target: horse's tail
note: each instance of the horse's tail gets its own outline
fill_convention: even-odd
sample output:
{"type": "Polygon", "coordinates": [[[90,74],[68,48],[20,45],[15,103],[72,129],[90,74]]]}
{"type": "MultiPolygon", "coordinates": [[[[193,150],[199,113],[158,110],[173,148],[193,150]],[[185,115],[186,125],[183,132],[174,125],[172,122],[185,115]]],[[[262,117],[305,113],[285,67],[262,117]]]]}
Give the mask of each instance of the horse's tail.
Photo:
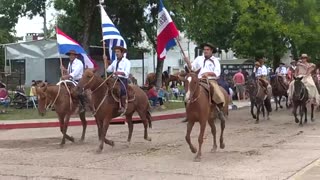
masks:
{"type": "Polygon", "coordinates": [[[268,112],[272,112],[272,108],[271,101],[269,98],[266,98],[264,101],[265,108],[266,108],[268,112]]]}
{"type": "Polygon", "coordinates": [[[148,122],[149,128],[152,128],[152,119],[151,115],[150,108],[148,108],[146,116],[148,122]]]}

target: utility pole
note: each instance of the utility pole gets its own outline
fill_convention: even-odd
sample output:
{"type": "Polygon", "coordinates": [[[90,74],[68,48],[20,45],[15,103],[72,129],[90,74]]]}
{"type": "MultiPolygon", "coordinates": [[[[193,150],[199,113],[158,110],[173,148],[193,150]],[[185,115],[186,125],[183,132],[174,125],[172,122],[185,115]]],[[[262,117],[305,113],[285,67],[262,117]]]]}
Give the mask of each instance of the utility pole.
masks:
{"type": "Polygon", "coordinates": [[[47,25],[46,27],[47,22],[46,13],[46,2],[44,2],[45,4],[44,3],[43,14],[43,20],[44,18],[43,24],[44,38],[45,39],[47,39],[48,35],[47,32],[48,34],[47,29],[47,25]]]}

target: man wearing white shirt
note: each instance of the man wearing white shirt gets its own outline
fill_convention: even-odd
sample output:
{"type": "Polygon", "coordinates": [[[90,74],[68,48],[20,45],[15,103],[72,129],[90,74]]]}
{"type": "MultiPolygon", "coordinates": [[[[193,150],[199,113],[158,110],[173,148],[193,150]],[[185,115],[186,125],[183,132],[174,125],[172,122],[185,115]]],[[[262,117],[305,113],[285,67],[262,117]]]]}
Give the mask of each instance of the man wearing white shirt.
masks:
{"type": "MultiPolygon", "coordinates": [[[[119,113],[124,113],[127,96],[126,92],[127,92],[129,73],[130,74],[131,65],[130,61],[126,58],[124,57],[124,53],[126,53],[127,49],[121,46],[117,46],[113,48],[116,54],[117,60],[113,61],[111,65],[107,68],[107,72],[111,72],[115,75],[119,77],[120,83],[120,89],[121,87],[120,94],[120,100],[121,102],[119,104],[119,113]]],[[[104,57],[105,61],[107,57],[105,55],[104,57]]]]}
{"type": "Polygon", "coordinates": [[[276,73],[280,78],[281,76],[285,84],[286,83],[287,85],[287,78],[286,80],[287,74],[287,68],[286,68],[284,63],[280,63],[278,68],[276,69],[276,73]]]}
{"type": "MultiPolygon", "coordinates": [[[[211,86],[211,89],[212,101],[214,101],[218,108],[220,110],[219,115],[222,119],[224,116],[222,109],[223,108],[226,101],[224,95],[217,82],[217,80],[220,76],[221,72],[221,68],[219,60],[212,54],[216,53],[216,49],[213,45],[209,43],[206,43],[202,45],[203,51],[204,56],[198,56],[191,64],[187,64],[190,70],[196,71],[200,69],[198,76],[199,79],[204,79],[202,78],[208,79],[211,86]]],[[[187,57],[186,62],[190,62],[188,58],[187,57]]]]}
{"type": "Polygon", "coordinates": [[[255,70],[254,68],[255,75],[257,79],[257,80],[261,81],[265,88],[267,94],[270,99],[272,95],[272,88],[267,79],[268,71],[267,67],[264,64],[264,60],[265,59],[261,58],[256,59],[258,60],[255,64],[255,70]]]}
{"type": "MultiPolygon", "coordinates": [[[[72,80],[78,82],[81,78],[84,70],[84,66],[81,60],[80,60],[76,57],[79,55],[75,50],[71,50],[65,55],[68,55],[70,60],[68,66],[68,67],[66,70],[63,65],[61,68],[63,70],[64,74],[61,78],[63,80],[68,80],[66,79],[72,80]]],[[[79,110],[80,112],[84,112],[85,110],[85,98],[82,92],[78,95],[78,97],[80,101],[80,106],[79,110]]]]}

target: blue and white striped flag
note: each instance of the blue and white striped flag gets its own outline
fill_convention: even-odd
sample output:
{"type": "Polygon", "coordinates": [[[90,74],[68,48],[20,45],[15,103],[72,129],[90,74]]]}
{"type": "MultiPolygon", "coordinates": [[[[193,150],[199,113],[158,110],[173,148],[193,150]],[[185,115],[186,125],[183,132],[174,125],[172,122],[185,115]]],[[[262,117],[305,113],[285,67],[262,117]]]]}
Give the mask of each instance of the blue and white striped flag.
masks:
{"type": "Polygon", "coordinates": [[[104,9],[102,5],[100,5],[101,9],[101,19],[102,25],[103,39],[108,47],[109,47],[109,53],[111,61],[117,60],[116,59],[115,52],[113,51],[113,47],[116,46],[121,46],[127,49],[127,45],[124,39],[107,14],[104,9]]]}

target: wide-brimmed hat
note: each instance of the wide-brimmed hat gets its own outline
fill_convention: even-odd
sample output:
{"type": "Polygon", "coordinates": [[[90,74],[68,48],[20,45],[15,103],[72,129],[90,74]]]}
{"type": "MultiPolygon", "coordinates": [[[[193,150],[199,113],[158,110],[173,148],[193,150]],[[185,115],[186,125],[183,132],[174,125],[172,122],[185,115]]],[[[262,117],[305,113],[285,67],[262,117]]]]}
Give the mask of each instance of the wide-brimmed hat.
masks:
{"type": "Polygon", "coordinates": [[[301,58],[308,58],[308,55],[307,54],[303,54],[302,53],[301,58]]]}
{"type": "Polygon", "coordinates": [[[122,50],[120,51],[124,53],[127,52],[127,49],[122,46],[117,46],[113,47],[113,50],[120,49],[118,50],[122,50]]]}
{"type": "Polygon", "coordinates": [[[261,66],[260,62],[256,61],[255,64],[255,66],[261,66]]]}
{"type": "Polygon", "coordinates": [[[207,42],[208,43],[204,43],[200,45],[201,50],[202,49],[206,46],[211,48],[213,51],[213,53],[216,53],[217,52],[217,48],[211,43],[207,42]]]}
{"type": "Polygon", "coordinates": [[[70,54],[79,55],[75,50],[71,50],[65,54],[68,56],[72,55],[70,54]]]}

